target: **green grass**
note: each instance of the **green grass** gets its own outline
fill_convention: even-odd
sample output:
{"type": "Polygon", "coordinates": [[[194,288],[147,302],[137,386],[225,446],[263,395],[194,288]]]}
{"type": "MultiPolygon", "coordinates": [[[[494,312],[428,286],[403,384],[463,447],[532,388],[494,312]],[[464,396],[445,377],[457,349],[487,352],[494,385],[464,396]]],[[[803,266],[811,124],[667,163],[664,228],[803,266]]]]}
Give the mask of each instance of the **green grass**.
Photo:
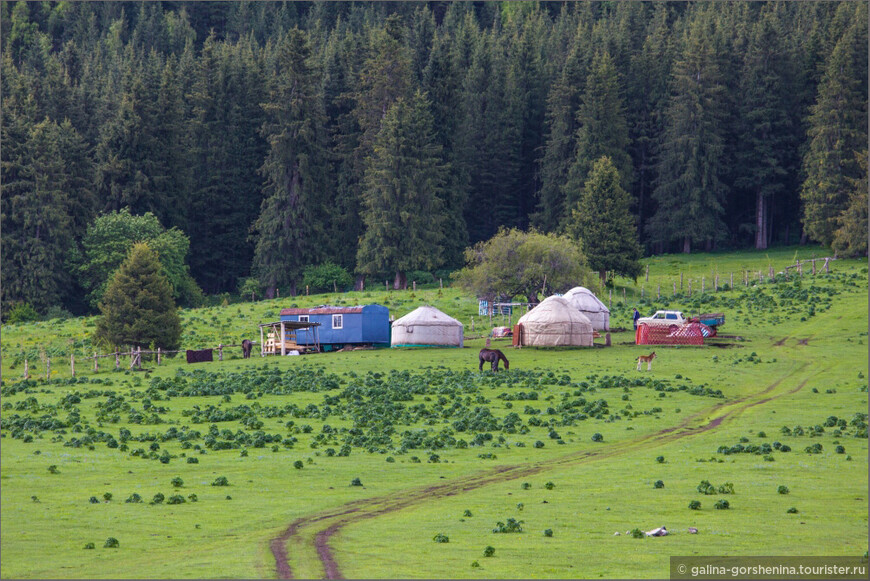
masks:
{"type": "MultiPolygon", "coordinates": [[[[867,439],[851,435],[785,436],[780,428],[823,424],[831,414],[848,420],[867,411],[867,260],[835,261],[831,275],[805,276],[797,291],[792,282],[689,296],[650,298],[650,285],[667,285],[683,271],[685,281],[718,272],[767,269],[768,255],[777,272],[799,256],[826,255],[822,249],[794,248],[772,252],[653,257],[648,281],[617,281],[611,326],[631,329],[631,308],[637,303],[645,314],[664,307],[725,311],[728,348],[662,348],[651,372],[635,372],[635,357],[651,349],[634,345],[631,331],[614,333],[612,349],[510,349],[511,373],[478,376],[476,352],[484,339],[469,339],[466,349],[357,351],[295,357],[241,360],[239,348],[219,362],[189,366],[177,358],[146,373],[108,371],[110,360],[102,360],[99,374],[78,363],[79,377],[104,383],[69,383],[68,352],[93,354],[89,339],[93,318],[3,326],[3,437],[0,452],[0,506],[4,517],[0,574],[3,578],[111,578],[274,577],[276,568],[268,543],[296,519],[337,510],[354,501],[362,518],[348,521],[329,542],[345,577],[456,578],[625,578],[666,576],[669,555],[770,554],[863,555],[867,549],[867,439]],[[485,407],[499,420],[516,411],[529,434],[488,430],[494,436],[481,447],[397,450],[399,435],[380,453],[353,446],[349,457],[326,456],[326,448],[340,449],[345,433],[312,448],[325,423],[337,430],[353,428],[355,410],[377,409],[375,400],[355,409],[342,397],[329,418],[266,417],[269,407],[324,405],[349,385],[399,370],[434,387],[400,403],[436,411],[459,401],[459,411],[485,407]],[[298,438],[292,449],[244,446],[201,454],[173,439],[157,443],[174,457],[166,464],[129,455],[150,442],[130,442],[127,453],[98,441],[75,449],[63,443],[87,435],[87,427],[119,437],[119,429],[157,434],[186,426],[207,435],[211,422],[192,423],[195,408],[227,410],[247,405],[265,433],[298,438]],[[587,401],[607,400],[609,414],[554,427],[565,444],[548,437],[549,427],[528,425],[531,418],[551,419],[545,409],[575,398],[585,381],[587,401]],[[101,393],[64,409],[57,405],[68,393],[110,390],[147,416],[146,403],[167,408],[160,424],[131,424],[127,409],[97,415],[111,400],[101,393]],[[39,380],[12,394],[22,370],[21,354],[42,350],[52,355],[53,382],[39,380]],[[79,411],[83,433],[9,429],[13,416],[66,420],[72,408],[79,411]],[[168,397],[151,382],[165,380],[232,389],[229,403],[221,396],[168,397]],[[739,444],[780,441],[793,449],[766,462],[761,454],[717,454],[718,447],[739,444]],[[656,391],[652,385],[605,387],[605,377],[650,378],[675,391],[656,391]],[[700,480],[734,483],[734,495],[702,495],[696,490],[700,480]],[[157,492],[198,496],[197,503],[149,505],[157,492]],[[669,537],[633,539],[626,531],[663,526],[672,531],[669,537]],[[524,521],[522,534],[492,534],[493,527],[511,517],[524,521]],[[296,378],[292,395],[270,394],[269,381],[296,378]],[[680,386],[720,389],[725,398],[688,394],[680,386]],[[448,393],[440,409],[437,390],[466,381],[468,392],[448,393]],[[432,487],[466,483],[468,490],[446,497],[432,487]],[[538,401],[499,399],[521,391],[538,393],[538,401]],[[312,391],[332,376],[345,383],[329,391],[312,391]],[[103,549],[107,537],[119,539],[120,549],[103,549]],[[217,476],[227,476],[230,487],[210,486],[217,476]],[[141,505],[123,502],[134,491],[143,497],[141,505]],[[821,442],[822,454],[807,454],[804,447],[821,442]],[[650,412],[630,419],[621,413],[630,403],[631,411],[650,412]],[[114,494],[111,502],[88,503],[106,492],[114,494]],[[730,510],[712,508],[720,497],[729,500],[730,510]],[[721,424],[707,432],[698,429],[721,417],[721,424]],[[700,512],[687,509],[693,499],[703,503],[700,512]],[[295,433],[290,420],[313,431],[295,433]],[[437,533],[448,535],[450,543],[433,542],[437,533]],[[482,556],[487,545],[497,548],[492,558],[482,556]],[[177,490],[170,481],[177,476],[185,481],[177,490]],[[525,414],[526,404],[543,413],[525,414]],[[487,483],[498,468],[506,472],[487,483]],[[442,462],[426,462],[434,452],[442,462]],[[358,477],[364,486],[349,486],[358,477]]],[[[466,323],[479,325],[476,300],[450,288],[387,293],[380,291],[294,298],[185,311],[185,349],[237,343],[289,305],[385,303],[396,318],[423,304],[432,304],[466,323]]],[[[305,524],[287,546],[295,576],[308,579],[324,574],[313,545],[315,534],[349,515],[305,524]]],[[[454,421],[454,415],[394,424],[396,432],[427,429],[433,438],[454,421]]],[[[256,430],[240,421],[216,422],[218,429],[253,434],[256,430]]],[[[452,434],[470,442],[475,431],[452,434]]],[[[31,373],[38,377],[43,368],[31,361],[31,373]]]]}

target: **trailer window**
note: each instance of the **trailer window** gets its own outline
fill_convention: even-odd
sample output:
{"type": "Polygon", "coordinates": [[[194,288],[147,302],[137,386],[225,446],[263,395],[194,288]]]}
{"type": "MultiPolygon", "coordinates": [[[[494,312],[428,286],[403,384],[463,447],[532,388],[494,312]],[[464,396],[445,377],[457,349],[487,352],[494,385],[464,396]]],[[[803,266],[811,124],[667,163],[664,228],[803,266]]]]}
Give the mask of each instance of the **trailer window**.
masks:
{"type": "Polygon", "coordinates": [[[299,322],[309,322],[309,316],[307,315],[299,315],[299,322]]]}
{"type": "Polygon", "coordinates": [[[342,329],[343,327],[343,316],[339,314],[337,314],[332,316],[332,328],[335,329],[342,329]]]}

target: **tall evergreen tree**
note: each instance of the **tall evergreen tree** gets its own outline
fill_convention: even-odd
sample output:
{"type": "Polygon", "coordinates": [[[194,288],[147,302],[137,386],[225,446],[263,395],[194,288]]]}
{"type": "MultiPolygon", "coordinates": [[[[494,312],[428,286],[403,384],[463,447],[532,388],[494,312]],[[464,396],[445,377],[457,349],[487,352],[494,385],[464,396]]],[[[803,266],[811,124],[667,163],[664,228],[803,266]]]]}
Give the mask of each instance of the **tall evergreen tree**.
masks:
{"type": "Polygon", "coordinates": [[[692,243],[710,242],[724,238],[726,228],[721,216],[728,186],[721,181],[723,146],[721,119],[723,86],[720,81],[716,57],[712,45],[712,24],[707,15],[702,14],[694,17],[686,32],[681,56],[675,64],[657,166],[658,183],[652,195],[658,207],[646,226],[646,230],[652,242],[661,244],[679,240],[683,252],[690,253],[692,243]]]}
{"type": "Polygon", "coordinates": [[[866,10],[865,18],[848,27],[828,59],[824,76],[818,89],[818,96],[809,120],[809,146],[803,160],[803,167],[806,177],[801,192],[805,230],[812,238],[829,246],[834,240],[838,220],[849,204],[851,187],[849,179],[858,177],[860,170],[854,153],[865,149],[867,142],[867,100],[866,85],[860,86],[862,62],[866,70],[866,10]]]}
{"type": "Polygon", "coordinates": [[[577,113],[586,79],[586,71],[585,54],[588,50],[585,43],[589,37],[589,31],[581,25],[578,29],[566,60],[559,76],[554,82],[547,97],[546,127],[548,132],[540,164],[541,184],[537,214],[533,216],[533,224],[545,231],[554,231],[560,226],[566,213],[564,188],[568,178],[568,171],[575,157],[577,128],[577,113]]]}
{"type": "Polygon", "coordinates": [[[789,154],[796,145],[790,141],[791,131],[786,94],[787,86],[783,77],[788,65],[787,56],[781,44],[782,32],[774,14],[766,10],[752,28],[740,77],[741,99],[739,103],[740,117],[739,142],[741,147],[736,153],[735,189],[746,194],[745,204],[737,203],[735,209],[754,206],[755,249],[767,249],[770,240],[771,208],[785,192],[789,154]]]}
{"type": "Polygon", "coordinates": [[[624,189],[629,189],[632,179],[632,162],[629,153],[629,140],[625,114],[620,94],[618,76],[611,57],[606,53],[595,55],[577,116],[578,129],[575,157],[569,169],[568,179],[564,188],[567,207],[572,208],[583,196],[582,192],[594,163],[603,156],[607,156],[616,167],[624,189]]]}
{"type": "Polygon", "coordinates": [[[317,202],[325,190],[327,165],[323,105],[318,97],[317,70],[313,64],[306,34],[294,27],[278,48],[275,84],[264,107],[268,116],[262,131],[271,148],[260,171],[265,179],[264,198],[259,217],[254,225],[256,244],[253,268],[269,298],[273,297],[278,286],[288,286],[291,295],[295,295],[305,265],[317,262],[323,247],[323,216],[317,212],[317,202]]]}
{"type": "Polygon", "coordinates": [[[630,210],[631,196],[622,186],[618,170],[609,157],[604,156],[595,161],[580,199],[574,206],[566,229],[573,238],[579,240],[592,270],[598,271],[602,287],[606,281],[608,272],[634,278],[640,274],[642,250],[638,242],[634,218],[630,210]]]}
{"type": "Polygon", "coordinates": [[[369,275],[391,271],[395,273],[394,288],[407,288],[406,274],[408,270],[438,267],[443,261],[441,245],[445,238],[441,195],[446,179],[446,169],[441,160],[441,147],[436,142],[432,126],[432,118],[426,96],[418,91],[407,101],[402,97],[388,110],[373,146],[373,154],[369,160],[365,180],[363,221],[366,229],[360,242],[357,270],[369,275]]]}
{"type": "Polygon", "coordinates": [[[175,350],[180,346],[181,334],[181,321],[172,297],[170,282],[160,272],[161,266],[156,254],[146,243],[138,243],[131,250],[129,256],[115,274],[108,286],[100,306],[102,315],[97,322],[95,336],[109,346],[159,347],[166,350],[175,350]]]}
{"type": "Polygon", "coordinates": [[[838,218],[838,225],[832,245],[834,249],[848,256],[867,256],[868,252],[868,153],[866,149],[856,154],[859,171],[857,177],[849,179],[851,189],[848,205],[838,218]]]}

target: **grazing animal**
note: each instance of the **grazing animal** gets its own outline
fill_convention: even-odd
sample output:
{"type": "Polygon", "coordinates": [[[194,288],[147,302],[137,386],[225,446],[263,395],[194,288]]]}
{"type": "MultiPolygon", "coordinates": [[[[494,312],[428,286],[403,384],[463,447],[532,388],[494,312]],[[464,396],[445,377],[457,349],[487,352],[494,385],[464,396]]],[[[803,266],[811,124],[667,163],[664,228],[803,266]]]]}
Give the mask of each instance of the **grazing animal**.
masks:
{"type": "Polygon", "coordinates": [[[637,370],[641,372],[641,366],[644,361],[648,364],[648,371],[651,370],[651,364],[652,360],[656,358],[656,353],[653,351],[650,355],[638,357],[637,362],[637,370]]]}
{"type": "Polygon", "coordinates": [[[242,340],[243,358],[250,358],[253,343],[247,339],[242,340]]]}
{"type": "Polygon", "coordinates": [[[479,353],[479,371],[482,371],[484,361],[491,362],[492,371],[497,372],[498,368],[499,360],[503,361],[505,370],[509,370],[509,362],[505,355],[499,349],[491,349],[483,348],[479,353]]]}

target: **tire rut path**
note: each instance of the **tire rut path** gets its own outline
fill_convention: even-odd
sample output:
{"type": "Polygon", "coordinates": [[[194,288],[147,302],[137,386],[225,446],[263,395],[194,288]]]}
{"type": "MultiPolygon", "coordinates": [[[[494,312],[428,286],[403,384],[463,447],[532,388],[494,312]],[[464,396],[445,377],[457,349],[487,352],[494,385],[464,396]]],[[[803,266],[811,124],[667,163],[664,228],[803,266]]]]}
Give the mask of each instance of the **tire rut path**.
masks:
{"type": "Polygon", "coordinates": [[[350,502],[331,510],[302,517],[292,522],[282,534],[270,541],[270,547],[276,562],[276,575],[282,579],[294,579],[293,572],[288,562],[287,545],[301,530],[324,521],[330,521],[328,525],[315,533],[314,540],[315,548],[327,579],[345,579],[329,545],[330,539],[347,525],[401,510],[424,502],[468,492],[491,484],[500,483],[537,474],[543,471],[598,459],[608,458],[649,447],[654,447],[707,432],[717,428],[726,420],[750,408],[767,403],[784,395],[794,394],[804,387],[810,378],[806,378],[789,391],[756,400],[774,390],[784,381],[799,373],[808,364],[804,361],[795,369],[758,392],[727,402],[723,402],[690,415],[678,424],[631,441],[618,443],[605,449],[592,451],[578,451],[557,458],[521,465],[501,466],[428,487],[350,502]],[[692,425],[700,419],[711,416],[724,408],[731,408],[701,425],[692,425]]]}

